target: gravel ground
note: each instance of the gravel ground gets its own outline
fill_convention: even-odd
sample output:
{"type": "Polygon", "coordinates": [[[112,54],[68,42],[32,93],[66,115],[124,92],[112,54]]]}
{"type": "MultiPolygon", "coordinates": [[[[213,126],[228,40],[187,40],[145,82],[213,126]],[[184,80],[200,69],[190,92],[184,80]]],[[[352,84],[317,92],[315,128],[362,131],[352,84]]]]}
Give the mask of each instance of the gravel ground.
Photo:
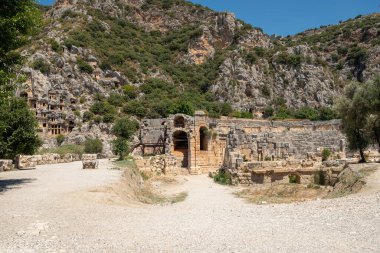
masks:
{"type": "MultiPolygon", "coordinates": [[[[178,191],[187,191],[189,195],[185,202],[164,206],[153,206],[136,204],[124,205],[112,205],[98,200],[105,197],[91,189],[117,181],[121,175],[120,171],[108,170],[107,161],[101,161],[100,170],[81,170],[81,163],[41,166],[32,171],[16,171],[0,174],[0,252],[187,252],[372,252],[380,252],[380,200],[379,181],[372,180],[372,190],[339,199],[323,200],[303,203],[276,205],[257,205],[249,204],[231,194],[235,189],[214,184],[207,176],[194,176],[186,177],[186,183],[178,186],[178,191]]],[[[380,179],[380,169],[373,178],[380,179]]]]}

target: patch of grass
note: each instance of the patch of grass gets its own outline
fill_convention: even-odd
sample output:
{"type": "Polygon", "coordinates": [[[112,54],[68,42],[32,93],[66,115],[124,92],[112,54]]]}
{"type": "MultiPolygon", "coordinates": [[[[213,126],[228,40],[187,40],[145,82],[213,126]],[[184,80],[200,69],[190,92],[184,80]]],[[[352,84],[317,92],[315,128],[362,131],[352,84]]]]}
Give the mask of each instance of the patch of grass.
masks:
{"type": "Polygon", "coordinates": [[[44,154],[53,153],[61,155],[71,154],[75,154],[82,155],[84,152],[84,146],[82,145],[66,144],[68,145],[63,145],[59,147],[47,149],[43,149],[38,153],[40,154],[44,154]]]}
{"type": "Polygon", "coordinates": [[[232,183],[231,176],[227,173],[225,171],[219,170],[217,174],[215,175],[214,176],[214,181],[220,184],[225,185],[231,185],[232,183]]]}
{"type": "Polygon", "coordinates": [[[125,160],[118,160],[113,162],[114,165],[121,168],[126,168],[137,169],[137,167],[135,161],[132,159],[129,159],[125,160]]]}
{"type": "Polygon", "coordinates": [[[309,200],[314,200],[318,198],[324,198],[327,194],[327,189],[320,187],[307,187],[303,185],[295,184],[279,184],[277,185],[266,185],[251,187],[235,193],[237,197],[243,198],[252,203],[259,204],[273,204],[286,203],[301,202],[309,200]]]}

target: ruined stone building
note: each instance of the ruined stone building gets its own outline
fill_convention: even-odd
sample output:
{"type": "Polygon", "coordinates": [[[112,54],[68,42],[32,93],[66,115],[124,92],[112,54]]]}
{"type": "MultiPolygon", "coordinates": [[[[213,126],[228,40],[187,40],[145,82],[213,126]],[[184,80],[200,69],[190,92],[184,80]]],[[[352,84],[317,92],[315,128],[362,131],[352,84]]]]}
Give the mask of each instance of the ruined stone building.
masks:
{"type": "MultiPolygon", "coordinates": [[[[219,119],[209,118],[204,112],[198,111],[194,117],[180,114],[171,116],[165,119],[149,119],[143,120],[139,135],[140,142],[136,147],[134,154],[140,154],[148,160],[156,159],[155,163],[163,170],[170,173],[171,170],[193,174],[212,172],[219,168],[224,168],[234,173],[250,173],[249,181],[264,180],[264,175],[271,172],[276,168],[284,174],[284,178],[295,168],[302,174],[301,170],[315,170],[315,162],[321,161],[321,154],[323,149],[329,149],[338,157],[345,158],[345,138],[341,132],[341,125],[339,120],[316,122],[305,120],[279,121],[240,119],[223,117],[219,119]],[[253,173],[262,173],[255,180],[253,173]],[[263,164],[271,164],[269,171],[263,164]],[[291,160],[294,166],[288,166],[291,160]]],[[[137,162],[141,167],[148,166],[142,162],[137,162]]],[[[152,162],[148,165],[152,167],[152,162]]]]}

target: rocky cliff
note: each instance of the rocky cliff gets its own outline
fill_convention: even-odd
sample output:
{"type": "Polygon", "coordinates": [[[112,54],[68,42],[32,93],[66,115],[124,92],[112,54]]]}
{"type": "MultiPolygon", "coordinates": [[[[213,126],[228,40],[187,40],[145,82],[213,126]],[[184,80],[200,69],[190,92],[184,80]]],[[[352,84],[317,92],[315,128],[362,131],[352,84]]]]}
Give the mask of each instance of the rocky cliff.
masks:
{"type": "Polygon", "coordinates": [[[380,14],[375,14],[357,18],[335,25],[307,31],[297,35],[284,38],[266,35],[261,29],[252,27],[237,19],[230,13],[218,13],[203,7],[179,0],[58,0],[52,8],[45,13],[46,27],[23,52],[28,58],[29,66],[23,69],[30,77],[28,84],[36,97],[47,98],[50,90],[57,90],[64,95],[66,106],[65,115],[75,119],[77,129],[99,128],[99,122],[113,123],[103,118],[112,111],[114,117],[129,114],[139,117],[161,117],[182,109],[184,100],[193,108],[206,110],[215,115],[230,113],[229,104],[236,111],[261,112],[269,107],[285,106],[289,108],[313,107],[318,108],[332,105],[335,98],[341,94],[345,85],[352,80],[365,81],[373,78],[380,68],[380,14]],[[102,112],[93,110],[88,115],[84,115],[96,101],[106,107],[110,104],[116,109],[102,112]],[[119,96],[121,102],[115,103],[106,98],[119,96]],[[103,117],[94,119],[91,113],[103,117]],[[75,98],[78,103],[72,103],[75,98]]]}

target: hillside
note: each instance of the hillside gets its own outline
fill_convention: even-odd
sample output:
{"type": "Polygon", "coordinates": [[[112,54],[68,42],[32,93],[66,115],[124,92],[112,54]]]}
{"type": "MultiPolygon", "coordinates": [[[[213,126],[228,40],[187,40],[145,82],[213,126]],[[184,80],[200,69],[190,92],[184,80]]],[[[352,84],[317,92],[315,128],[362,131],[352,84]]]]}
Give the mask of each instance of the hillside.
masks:
{"type": "Polygon", "coordinates": [[[35,97],[46,98],[49,90],[59,91],[68,103],[64,116],[81,125],[91,122],[97,124],[101,122],[110,123],[117,117],[126,114],[149,118],[165,117],[170,113],[185,112],[191,114],[194,109],[205,109],[211,116],[230,115],[241,117],[248,116],[246,112],[263,113],[267,116],[279,110],[286,114],[289,108],[317,108],[321,110],[332,105],[335,98],[341,94],[345,85],[352,80],[364,81],[373,78],[380,68],[380,14],[375,14],[346,21],[338,25],[307,31],[298,35],[281,38],[266,35],[262,30],[246,24],[229,13],[218,13],[204,7],[180,0],[58,0],[54,7],[45,13],[46,27],[23,52],[28,56],[30,68],[23,69],[29,74],[35,97]]]}

